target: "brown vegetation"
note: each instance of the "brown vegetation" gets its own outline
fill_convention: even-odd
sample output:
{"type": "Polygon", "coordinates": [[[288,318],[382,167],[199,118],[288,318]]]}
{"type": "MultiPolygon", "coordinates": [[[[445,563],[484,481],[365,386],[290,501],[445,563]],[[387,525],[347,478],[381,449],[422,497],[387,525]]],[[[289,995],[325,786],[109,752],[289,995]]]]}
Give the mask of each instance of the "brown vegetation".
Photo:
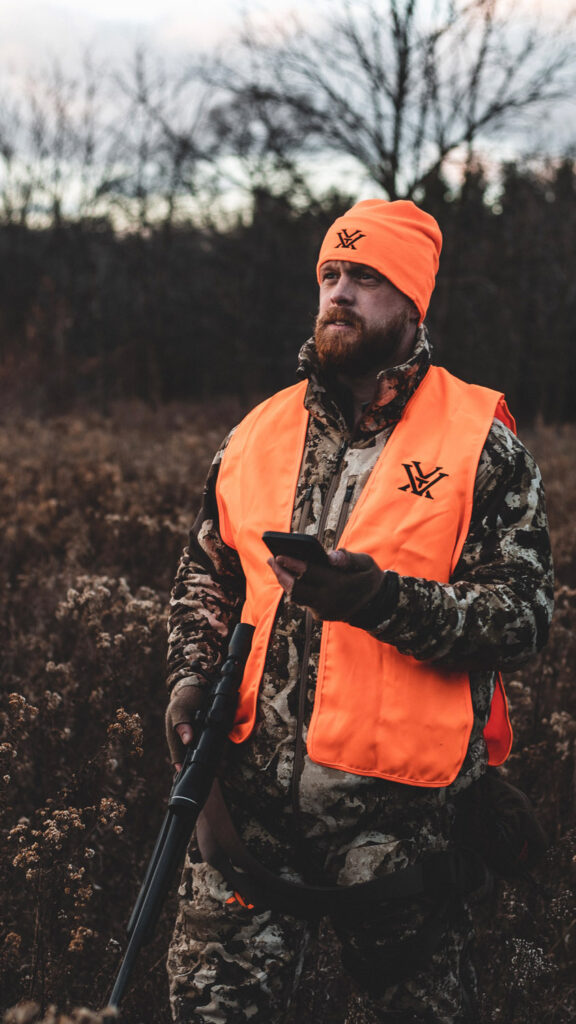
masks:
{"type": "MultiPolygon", "coordinates": [[[[3,809],[0,842],[0,985],[6,1024],[100,1024],[106,1019],[96,1012],[105,1002],[124,947],[124,929],[161,816],[171,776],[163,739],[165,619],[169,586],[211,455],[238,409],[165,409],[153,414],[138,407],[121,407],[107,420],[96,415],[7,422],[0,432],[0,519],[3,541],[0,551],[0,655],[2,668],[0,778],[3,809]],[[68,1008],[89,1005],[92,1011],[68,1008]]],[[[553,843],[545,861],[532,877],[517,885],[500,884],[491,902],[478,908],[479,950],[486,1023],[527,1024],[540,1018],[550,1024],[566,1024],[576,1018],[576,915],[574,911],[576,840],[574,764],[576,705],[572,675],[576,661],[576,524],[571,515],[576,502],[575,428],[539,429],[528,440],[540,462],[547,485],[558,580],[557,608],[549,646],[541,658],[508,680],[517,738],[508,773],[533,796],[553,843]]],[[[122,1017],[129,1024],[169,1022],[163,962],[174,906],[169,905],[152,944],[141,957],[122,1017]]],[[[300,1018],[325,1020],[321,1000],[300,1018]]]]}

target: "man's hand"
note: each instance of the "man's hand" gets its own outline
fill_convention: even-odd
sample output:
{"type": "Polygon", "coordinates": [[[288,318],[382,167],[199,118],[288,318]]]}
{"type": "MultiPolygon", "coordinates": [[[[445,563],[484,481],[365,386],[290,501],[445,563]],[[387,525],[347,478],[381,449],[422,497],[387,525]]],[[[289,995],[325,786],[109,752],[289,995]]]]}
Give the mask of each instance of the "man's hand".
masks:
{"type": "Polygon", "coordinates": [[[382,571],[370,555],[339,550],[328,553],[330,566],[320,566],[284,556],[269,559],[268,562],[290,600],[309,609],[316,619],[329,621],[342,621],[365,628],[371,628],[391,614],[396,604],[398,581],[396,574],[382,571]]]}
{"type": "Polygon", "coordinates": [[[166,737],[172,762],[177,771],[180,770],[185,751],[185,747],[192,742],[194,735],[193,725],[196,712],[201,706],[203,702],[203,688],[191,682],[183,681],[175,685],[165,716],[166,737]]]}

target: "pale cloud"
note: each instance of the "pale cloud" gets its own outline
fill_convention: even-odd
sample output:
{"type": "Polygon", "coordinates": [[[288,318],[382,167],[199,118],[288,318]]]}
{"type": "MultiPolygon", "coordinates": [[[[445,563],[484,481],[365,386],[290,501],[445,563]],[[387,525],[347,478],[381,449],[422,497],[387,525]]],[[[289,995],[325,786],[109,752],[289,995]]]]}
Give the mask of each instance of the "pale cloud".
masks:
{"type": "MultiPolygon", "coordinates": [[[[191,3],[186,0],[1,0],[0,5],[0,62],[6,71],[8,64],[21,70],[26,65],[34,65],[43,56],[57,56],[65,62],[75,52],[90,47],[120,55],[140,44],[159,51],[179,52],[208,46],[227,37],[239,23],[247,5],[241,0],[210,0],[206,3],[191,3]]],[[[305,0],[267,0],[266,4],[252,1],[247,7],[259,19],[282,20],[294,12],[305,19],[310,8],[305,0]]]]}
{"type": "MultiPolygon", "coordinates": [[[[0,0],[0,64],[4,70],[23,71],[25,67],[37,66],[39,59],[57,57],[65,63],[87,48],[120,59],[139,45],[171,55],[209,46],[230,36],[247,10],[257,22],[287,22],[293,14],[309,24],[322,19],[320,6],[307,0],[209,0],[200,4],[184,0],[0,0]]],[[[571,0],[515,0],[515,11],[532,14],[537,7],[547,17],[564,15],[572,5],[571,0]]]]}
{"type": "Polygon", "coordinates": [[[76,11],[61,4],[34,3],[26,2],[16,4],[7,0],[0,7],[0,61],[4,73],[23,75],[56,58],[65,64],[76,59],[83,51],[96,47],[104,53],[122,49],[127,42],[132,50],[141,37],[141,29],[134,23],[125,25],[120,36],[115,24],[98,18],[84,11],[76,11]]]}
{"type": "Polygon", "coordinates": [[[58,6],[75,13],[91,16],[100,20],[124,21],[142,23],[157,20],[165,9],[166,5],[159,4],[156,0],[59,0],[58,6]]]}
{"type": "MultiPolygon", "coordinates": [[[[76,70],[85,53],[89,53],[97,63],[115,69],[127,67],[139,47],[170,62],[185,60],[193,52],[231,39],[240,23],[243,12],[247,10],[255,22],[287,23],[294,14],[310,26],[328,25],[327,12],[341,11],[341,0],[332,0],[332,4],[305,0],[0,0],[0,103],[3,94],[22,95],[29,75],[40,81],[47,67],[57,61],[68,71],[76,70]]],[[[574,103],[557,104],[533,131],[528,144],[546,150],[556,139],[573,140],[574,103]]],[[[515,10],[530,15],[537,7],[546,18],[565,15],[574,0],[502,0],[504,7],[511,3],[515,10]]],[[[363,7],[366,0],[350,0],[352,7],[363,7]]]]}
{"type": "Polygon", "coordinates": [[[316,9],[306,0],[216,0],[198,3],[188,0],[0,0],[0,103],[3,93],[13,98],[24,91],[29,77],[39,80],[50,65],[58,64],[69,73],[75,73],[87,53],[97,62],[113,68],[125,68],[139,48],[168,61],[183,59],[195,52],[229,42],[239,26],[245,9],[258,22],[285,22],[294,15],[308,22],[315,17],[316,9]]]}

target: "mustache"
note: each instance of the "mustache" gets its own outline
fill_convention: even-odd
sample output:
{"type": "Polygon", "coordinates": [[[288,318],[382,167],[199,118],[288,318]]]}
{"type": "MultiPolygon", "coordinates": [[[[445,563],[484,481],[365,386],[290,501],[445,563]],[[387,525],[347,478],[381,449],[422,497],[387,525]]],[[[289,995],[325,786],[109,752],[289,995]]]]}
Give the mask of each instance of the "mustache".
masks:
{"type": "Polygon", "coordinates": [[[330,310],[323,314],[316,317],[316,328],[319,329],[330,324],[339,323],[345,324],[354,327],[359,328],[363,327],[364,323],[363,318],[357,314],[349,310],[330,310]]]}

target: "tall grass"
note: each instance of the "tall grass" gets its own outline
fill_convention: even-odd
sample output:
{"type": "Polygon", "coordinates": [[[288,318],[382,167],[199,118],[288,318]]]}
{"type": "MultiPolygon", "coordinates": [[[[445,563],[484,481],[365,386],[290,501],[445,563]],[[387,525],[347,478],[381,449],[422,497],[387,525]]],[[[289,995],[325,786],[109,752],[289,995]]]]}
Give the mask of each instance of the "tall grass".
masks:
{"type": "MultiPolygon", "coordinates": [[[[0,633],[1,697],[0,788],[3,810],[0,828],[0,989],[6,1024],[97,1024],[122,953],[125,926],[162,813],[172,776],[163,739],[165,633],[168,589],[196,507],[210,457],[239,411],[231,408],[146,410],[126,405],[106,419],[91,415],[5,422],[0,431],[0,633]]],[[[476,909],[485,1021],[501,1024],[528,1024],[538,1019],[563,1024],[576,1019],[576,915],[574,897],[576,870],[575,783],[576,697],[573,682],[576,647],[576,429],[538,429],[528,438],[546,480],[557,573],[557,609],[548,648],[539,659],[507,680],[517,738],[508,774],[530,792],[553,841],[549,854],[532,878],[515,885],[500,884],[490,902],[476,909]]],[[[127,1024],[169,1024],[163,961],[175,905],[172,897],[154,940],[141,957],[122,1015],[127,1024]]],[[[320,1004],[300,1007],[301,1018],[329,1022],[320,1004]]],[[[335,969],[328,959],[321,966],[323,987],[335,969]]],[[[303,998],[313,1000],[313,983],[303,998]]]]}

